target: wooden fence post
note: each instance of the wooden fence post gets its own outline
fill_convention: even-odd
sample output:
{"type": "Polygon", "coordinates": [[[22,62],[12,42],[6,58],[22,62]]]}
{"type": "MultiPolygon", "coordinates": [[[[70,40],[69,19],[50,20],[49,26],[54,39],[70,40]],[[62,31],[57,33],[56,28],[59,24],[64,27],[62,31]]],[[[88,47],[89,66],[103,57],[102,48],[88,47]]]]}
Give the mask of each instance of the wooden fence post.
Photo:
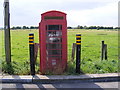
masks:
{"type": "Polygon", "coordinates": [[[102,41],[101,52],[101,60],[105,59],[106,61],[107,59],[107,44],[104,44],[104,41],[102,41]]]}
{"type": "Polygon", "coordinates": [[[107,44],[104,44],[105,56],[105,60],[107,60],[107,44]]]}
{"type": "Polygon", "coordinates": [[[103,60],[104,56],[104,41],[102,41],[101,50],[101,60],[103,60]]]}
{"type": "Polygon", "coordinates": [[[36,63],[38,51],[39,45],[38,43],[34,43],[34,60],[36,63]]]}
{"type": "Polygon", "coordinates": [[[73,43],[72,47],[72,51],[71,60],[74,61],[75,51],[76,47],[76,43],[73,43]]]}

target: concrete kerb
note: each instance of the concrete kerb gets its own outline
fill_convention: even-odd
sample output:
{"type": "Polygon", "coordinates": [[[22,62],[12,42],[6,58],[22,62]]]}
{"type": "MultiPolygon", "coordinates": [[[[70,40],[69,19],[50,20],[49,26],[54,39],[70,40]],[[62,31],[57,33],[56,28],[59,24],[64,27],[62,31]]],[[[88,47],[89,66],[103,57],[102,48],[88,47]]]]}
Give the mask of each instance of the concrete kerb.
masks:
{"type": "Polygon", "coordinates": [[[100,82],[115,81],[120,81],[120,76],[119,78],[118,73],[111,73],[107,74],[93,74],[77,75],[40,75],[30,76],[32,75],[19,76],[15,75],[11,76],[2,76],[1,81],[2,79],[2,83],[44,83],[42,84],[47,83],[45,84],[50,83],[63,83],[70,82],[68,83],[79,82],[100,82]]]}
{"type": "Polygon", "coordinates": [[[4,75],[2,78],[2,83],[32,83],[33,76],[29,75],[25,75],[21,76],[17,75],[4,75]]]}
{"type": "Polygon", "coordinates": [[[39,75],[35,75],[33,78],[33,83],[42,83],[40,82],[45,83],[60,83],[58,82],[63,83],[70,82],[68,83],[79,82],[101,82],[116,81],[120,81],[120,80],[117,73],[110,73],[108,74],[92,74],[78,75],[71,75],[67,76],[63,75],[55,75],[49,76],[45,75],[47,76],[39,75]]]}

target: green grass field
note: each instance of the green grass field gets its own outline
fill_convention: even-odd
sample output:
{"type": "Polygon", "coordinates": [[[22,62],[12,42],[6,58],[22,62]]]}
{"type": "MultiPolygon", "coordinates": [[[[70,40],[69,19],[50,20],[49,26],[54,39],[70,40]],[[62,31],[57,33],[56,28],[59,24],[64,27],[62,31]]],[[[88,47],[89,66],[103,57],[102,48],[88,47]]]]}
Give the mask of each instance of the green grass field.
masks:
{"type": "MultiPolygon", "coordinates": [[[[82,50],[81,71],[84,73],[108,73],[117,72],[118,70],[118,31],[100,30],[80,30],[74,29],[76,30],[68,30],[68,70],[63,74],[75,74],[75,60],[71,61],[71,55],[72,47],[72,43],[75,43],[75,39],[76,33],[81,33],[82,35],[82,50]],[[101,41],[104,40],[108,47],[108,60],[104,60],[102,61],[100,60],[101,50],[101,41]]],[[[25,74],[29,74],[30,69],[29,64],[29,47],[28,41],[29,41],[28,37],[29,33],[34,33],[35,35],[35,42],[38,43],[38,30],[11,30],[11,34],[12,58],[12,65],[8,66],[6,64],[4,58],[5,58],[4,49],[4,32],[2,31],[0,31],[0,36],[2,36],[2,38],[0,40],[0,45],[2,45],[2,48],[0,48],[1,57],[0,58],[2,62],[1,64],[2,68],[2,71],[6,73],[9,72],[11,73],[9,74],[21,74],[21,75],[25,74]]],[[[36,66],[36,73],[39,73],[39,54],[37,59],[36,66]]]]}

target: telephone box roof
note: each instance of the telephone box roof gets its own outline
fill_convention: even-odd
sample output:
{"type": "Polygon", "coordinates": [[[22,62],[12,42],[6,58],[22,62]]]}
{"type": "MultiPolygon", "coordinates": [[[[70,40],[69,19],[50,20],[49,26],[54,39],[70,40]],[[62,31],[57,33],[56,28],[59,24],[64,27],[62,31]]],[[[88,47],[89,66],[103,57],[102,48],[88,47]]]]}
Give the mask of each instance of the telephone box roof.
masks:
{"type": "Polygon", "coordinates": [[[51,11],[47,11],[47,12],[40,14],[42,15],[55,12],[58,13],[60,13],[66,15],[66,13],[60,11],[52,10],[51,11]]]}

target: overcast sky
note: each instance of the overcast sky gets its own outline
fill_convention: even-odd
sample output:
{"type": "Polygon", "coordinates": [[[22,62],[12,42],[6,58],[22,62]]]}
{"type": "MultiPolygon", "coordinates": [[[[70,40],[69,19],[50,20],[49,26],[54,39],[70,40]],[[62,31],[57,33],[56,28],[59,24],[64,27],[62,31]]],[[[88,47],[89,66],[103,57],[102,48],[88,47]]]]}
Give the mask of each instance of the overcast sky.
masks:
{"type": "MultiPolygon", "coordinates": [[[[118,26],[118,1],[120,0],[9,0],[10,2],[10,13],[11,23],[11,27],[14,26],[22,26],[24,25],[29,26],[33,25],[34,26],[38,26],[41,19],[41,14],[47,11],[54,10],[56,10],[64,12],[67,14],[67,20],[68,26],[72,26],[74,27],[78,25],[80,25],[85,26],[83,25],[90,26],[94,26],[92,25],[99,26],[114,26],[114,27],[118,26]]],[[[2,27],[4,26],[3,5],[4,0],[0,0],[0,27],[2,27]]]]}

